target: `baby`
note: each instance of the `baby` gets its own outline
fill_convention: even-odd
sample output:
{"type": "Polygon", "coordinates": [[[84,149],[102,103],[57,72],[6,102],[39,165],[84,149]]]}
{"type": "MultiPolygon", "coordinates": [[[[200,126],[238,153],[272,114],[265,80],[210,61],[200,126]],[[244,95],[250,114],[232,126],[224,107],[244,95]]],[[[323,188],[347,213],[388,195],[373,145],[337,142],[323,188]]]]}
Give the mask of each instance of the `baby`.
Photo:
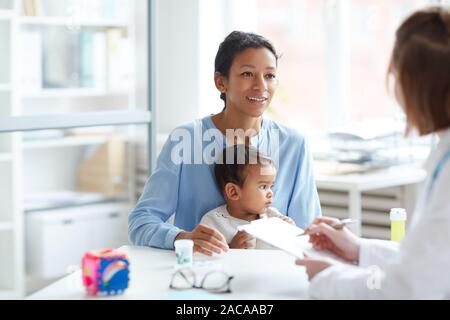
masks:
{"type": "Polygon", "coordinates": [[[265,217],[278,217],[294,225],[293,220],[287,217],[271,206],[273,199],[273,193],[272,189],[276,176],[276,169],[273,161],[267,156],[259,152],[256,148],[242,144],[224,148],[222,155],[216,163],[214,169],[216,180],[225,198],[226,204],[212,210],[205,214],[200,223],[215,228],[223,234],[230,248],[248,248],[267,249],[273,247],[257,239],[244,232],[236,230],[238,226],[247,224],[251,221],[265,217]]]}

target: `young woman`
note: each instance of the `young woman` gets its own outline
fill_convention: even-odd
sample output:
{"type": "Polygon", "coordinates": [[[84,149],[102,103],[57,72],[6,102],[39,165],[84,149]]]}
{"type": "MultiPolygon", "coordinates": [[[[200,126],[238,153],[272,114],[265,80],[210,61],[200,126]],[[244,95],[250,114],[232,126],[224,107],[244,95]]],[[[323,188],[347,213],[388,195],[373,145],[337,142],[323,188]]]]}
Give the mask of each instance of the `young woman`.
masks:
{"type": "Polygon", "coordinates": [[[305,227],[321,214],[319,201],[313,175],[312,162],[307,144],[303,136],[296,131],[263,117],[264,112],[268,107],[278,84],[276,76],[278,57],[272,44],[260,35],[234,31],[221,43],[216,56],[214,82],[226,107],[221,112],[181,126],[174,130],[165,144],[158,159],[156,169],[147,182],[144,191],[135,208],[129,216],[129,237],[133,244],[171,249],[176,239],[192,239],[194,243],[194,250],[208,255],[228,250],[228,246],[222,234],[213,228],[198,224],[205,213],[225,203],[222,192],[216,183],[213,170],[215,157],[228,145],[238,142],[245,142],[250,144],[277,161],[278,173],[273,192],[277,195],[271,205],[294,220],[297,225],[305,227]],[[167,223],[168,218],[174,213],[174,225],[167,223]]]}
{"type": "Polygon", "coordinates": [[[399,247],[388,241],[360,239],[346,229],[336,230],[330,226],[338,221],[325,217],[317,219],[307,229],[311,235],[310,240],[317,250],[329,250],[343,258],[359,264],[359,266],[338,265],[326,260],[308,257],[297,261],[297,264],[306,266],[311,283],[309,292],[314,298],[361,299],[373,298],[394,299],[404,298],[413,299],[439,299],[450,298],[450,278],[447,273],[450,268],[450,202],[449,198],[450,180],[450,12],[442,7],[433,7],[415,13],[405,20],[396,33],[396,40],[389,71],[395,77],[395,92],[396,98],[406,114],[408,127],[407,132],[413,127],[417,129],[420,135],[435,133],[441,138],[438,146],[431,153],[427,163],[428,176],[405,237],[399,247]]]}

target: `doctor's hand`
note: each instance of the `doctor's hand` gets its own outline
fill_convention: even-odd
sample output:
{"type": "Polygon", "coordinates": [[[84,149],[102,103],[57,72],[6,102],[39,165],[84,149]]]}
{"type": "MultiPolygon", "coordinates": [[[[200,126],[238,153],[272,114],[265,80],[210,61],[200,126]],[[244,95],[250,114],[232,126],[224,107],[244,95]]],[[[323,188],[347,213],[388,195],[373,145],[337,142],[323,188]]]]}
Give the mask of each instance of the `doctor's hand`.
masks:
{"type": "Polygon", "coordinates": [[[333,265],[334,263],[333,261],[325,258],[316,258],[310,257],[305,254],[304,253],[305,258],[303,259],[297,259],[296,262],[297,265],[301,265],[306,267],[306,271],[308,276],[308,279],[311,280],[319,273],[329,267],[333,265]]]}
{"type": "Polygon", "coordinates": [[[183,231],[178,234],[175,240],[188,239],[193,240],[194,244],[194,252],[199,252],[208,256],[212,256],[214,252],[215,253],[220,254],[220,253],[228,251],[229,248],[224,236],[220,232],[214,228],[201,224],[196,227],[190,232],[183,231]]]}
{"type": "Polygon", "coordinates": [[[256,239],[244,231],[240,231],[236,233],[236,234],[233,238],[230,243],[230,248],[237,249],[244,249],[253,248],[255,245],[254,240],[256,239]]]}
{"type": "Polygon", "coordinates": [[[327,217],[321,217],[315,219],[312,224],[305,229],[305,232],[310,235],[310,242],[314,248],[319,251],[323,250],[327,250],[346,260],[353,262],[357,262],[359,259],[359,238],[345,227],[340,230],[333,229],[332,225],[339,223],[338,219],[327,217]]]}

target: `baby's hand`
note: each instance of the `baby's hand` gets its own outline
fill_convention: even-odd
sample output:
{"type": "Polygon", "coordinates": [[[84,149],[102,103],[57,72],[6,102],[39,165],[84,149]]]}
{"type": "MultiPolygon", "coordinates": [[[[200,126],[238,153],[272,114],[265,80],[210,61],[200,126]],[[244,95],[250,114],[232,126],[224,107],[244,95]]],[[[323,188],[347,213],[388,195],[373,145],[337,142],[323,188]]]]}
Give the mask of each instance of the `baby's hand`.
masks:
{"type": "Polygon", "coordinates": [[[294,225],[295,225],[295,222],[290,218],[286,216],[282,215],[278,216],[276,216],[286,222],[291,224],[294,225]]]}
{"type": "Polygon", "coordinates": [[[230,248],[239,249],[244,249],[253,248],[255,244],[251,242],[256,238],[253,237],[249,234],[243,231],[238,231],[231,241],[229,245],[230,248]]]}
{"type": "Polygon", "coordinates": [[[276,208],[272,207],[268,210],[269,216],[276,217],[277,217],[288,223],[295,225],[295,222],[290,218],[278,211],[276,208]]]}

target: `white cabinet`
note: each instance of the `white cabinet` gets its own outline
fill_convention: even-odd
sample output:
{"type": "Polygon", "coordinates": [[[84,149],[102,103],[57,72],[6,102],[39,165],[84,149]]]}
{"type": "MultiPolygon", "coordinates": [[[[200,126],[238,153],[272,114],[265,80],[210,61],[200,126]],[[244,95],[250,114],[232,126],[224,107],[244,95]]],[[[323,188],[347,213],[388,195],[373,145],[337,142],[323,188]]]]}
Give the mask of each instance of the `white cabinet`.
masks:
{"type": "Polygon", "coordinates": [[[339,218],[353,218],[358,220],[358,224],[349,226],[355,233],[363,237],[385,239],[390,239],[390,229],[389,210],[394,207],[402,207],[407,210],[409,221],[414,211],[418,189],[426,174],[424,170],[414,165],[398,166],[372,172],[353,174],[329,176],[316,174],[316,181],[323,215],[339,218]]]}
{"type": "Polygon", "coordinates": [[[87,250],[119,247],[128,243],[127,238],[127,216],[129,209],[128,203],[107,203],[68,208],[59,210],[39,211],[27,214],[26,219],[26,242],[27,274],[34,277],[51,278],[62,276],[69,272],[73,266],[79,266],[82,256],[87,250]]]}

